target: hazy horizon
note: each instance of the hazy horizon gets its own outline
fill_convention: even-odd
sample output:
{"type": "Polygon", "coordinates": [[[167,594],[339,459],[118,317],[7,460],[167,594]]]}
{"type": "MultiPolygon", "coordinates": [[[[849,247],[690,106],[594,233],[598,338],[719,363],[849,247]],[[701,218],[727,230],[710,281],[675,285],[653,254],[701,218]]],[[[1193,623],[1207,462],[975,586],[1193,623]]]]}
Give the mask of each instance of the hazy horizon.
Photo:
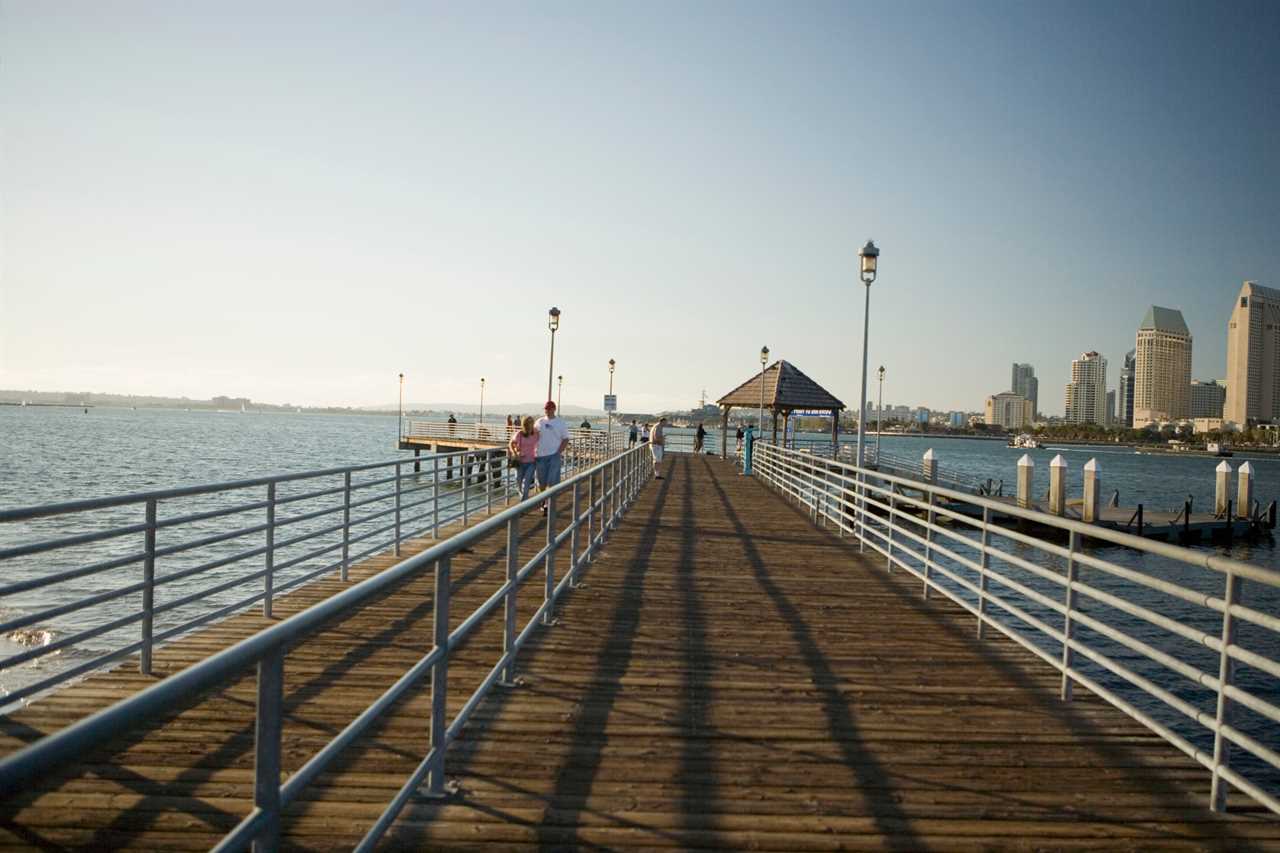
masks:
{"type": "Polygon", "coordinates": [[[762,344],[855,408],[862,355],[863,286],[857,282],[857,249],[872,237],[883,251],[871,298],[870,372],[885,364],[884,404],[979,411],[986,395],[1007,390],[1013,361],[1035,365],[1042,411],[1060,414],[1071,360],[1091,349],[1107,357],[1109,389],[1149,304],[1180,308],[1194,337],[1193,378],[1225,376],[1226,322],[1243,279],[1280,287],[1280,101],[1273,92],[1280,75],[1280,4],[1250,1],[1214,7],[1179,0],[1114,4],[751,2],[495,5],[113,2],[0,3],[0,385],[206,398],[227,392],[309,406],[371,406],[396,397],[402,371],[407,399],[477,399],[482,375],[490,399],[541,400],[547,383],[548,307],[563,310],[555,358],[565,404],[599,409],[616,358],[615,393],[623,410],[680,409],[721,396],[758,371],[762,344]]]}

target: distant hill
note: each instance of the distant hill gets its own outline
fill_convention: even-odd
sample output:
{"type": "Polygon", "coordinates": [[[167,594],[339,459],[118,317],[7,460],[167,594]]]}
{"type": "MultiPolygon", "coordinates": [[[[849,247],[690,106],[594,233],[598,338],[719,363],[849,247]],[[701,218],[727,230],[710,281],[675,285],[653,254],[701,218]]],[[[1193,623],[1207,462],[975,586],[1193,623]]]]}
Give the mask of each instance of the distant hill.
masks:
{"type": "MultiPolygon", "coordinates": [[[[464,413],[473,415],[478,414],[479,408],[476,402],[464,404],[454,403],[412,403],[406,402],[404,407],[406,412],[424,412],[445,413],[452,412],[458,416],[464,413]]],[[[491,404],[486,401],[485,407],[486,419],[490,416],[504,416],[508,414],[541,414],[544,403],[530,402],[514,404],[504,403],[495,403],[491,404]]],[[[581,417],[604,417],[605,411],[573,405],[565,403],[560,412],[566,416],[581,417]]],[[[399,405],[393,404],[389,406],[385,405],[365,407],[365,411],[384,413],[396,413],[399,405]]]]}

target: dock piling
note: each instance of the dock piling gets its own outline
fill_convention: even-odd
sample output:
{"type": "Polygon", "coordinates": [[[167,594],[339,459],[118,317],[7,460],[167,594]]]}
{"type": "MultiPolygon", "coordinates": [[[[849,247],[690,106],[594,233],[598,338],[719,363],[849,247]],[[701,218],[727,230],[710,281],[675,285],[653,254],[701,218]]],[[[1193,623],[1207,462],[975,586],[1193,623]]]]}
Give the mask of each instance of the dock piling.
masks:
{"type": "Polygon", "coordinates": [[[1248,519],[1252,517],[1254,468],[1247,460],[1237,469],[1237,498],[1236,503],[1237,513],[1248,519]]]}
{"type": "Polygon", "coordinates": [[[1083,471],[1083,493],[1082,520],[1087,523],[1097,523],[1099,519],[1099,500],[1101,489],[1100,467],[1095,457],[1091,458],[1085,465],[1083,471]]]}
{"type": "Polygon", "coordinates": [[[1034,469],[1034,462],[1028,454],[1024,454],[1017,462],[1017,506],[1029,509],[1032,505],[1032,496],[1031,492],[1034,469]]]}
{"type": "Polygon", "coordinates": [[[922,472],[924,480],[929,483],[936,485],[938,480],[936,456],[933,449],[929,448],[924,454],[922,460],[922,472]]]}
{"type": "Polygon", "coordinates": [[[1050,464],[1049,512],[1054,515],[1063,516],[1065,507],[1066,479],[1067,462],[1061,454],[1056,454],[1050,464]]]}
{"type": "Polygon", "coordinates": [[[1215,516],[1222,516],[1227,510],[1229,490],[1229,483],[1232,467],[1224,460],[1215,468],[1215,501],[1214,512],[1215,516]]]}

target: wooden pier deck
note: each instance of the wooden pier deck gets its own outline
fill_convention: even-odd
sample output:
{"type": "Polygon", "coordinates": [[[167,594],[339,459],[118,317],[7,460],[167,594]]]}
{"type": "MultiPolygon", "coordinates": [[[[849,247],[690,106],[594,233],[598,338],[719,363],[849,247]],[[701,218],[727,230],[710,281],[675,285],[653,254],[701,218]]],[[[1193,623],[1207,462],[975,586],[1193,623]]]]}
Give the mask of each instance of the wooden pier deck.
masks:
{"type": "MultiPolygon", "coordinates": [[[[449,800],[411,802],[384,843],[386,849],[750,848],[775,850],[1182,849],[1280,849],[1280,822],[1255,812],[1218,816],[1206,810],[1208,774],[1147,730],[1082,690],[1070,704],[1057,699],[1057,676],[1007,640],[975,640],[973,623],[947,602],[920,599],[919,584],[859,555],[757,482],[708,457],[673,456],[662,479],[649,484],[557,616],[519,663],[523,682],[484,704],[447,760],[457,791],[449,800]]],[[[48,849],[205,849],[252,808],[254,683],[247,677],[174,713],[171,719],[97,754],[17,801],[0,804],[0,846],[48,849]]],[[[430,646],[431,579],[428,574],[291,651],[286,663],[284,769],[296,769],[430,646]]],[[[426,752],[429,703],[425,689],[400,704],[383,725],[287,813],[285,845],[297,849],[350,848],[426,752]]],[[[151,682],[122,668],[54,694],[1,721],[6,752],[151,682]]],[[[498,585],[503,571],[501,536],[454,560],[454,618],[458,621],[498,585]]],[[[497,619],[472,638],[450,667],[450,707],[454,713],[500,652],[497,619]]],[[[156,656],[158,673],[172,672],[266,623],[247,614],[167,647],[156,656]]],[[[341,587],[327,581],[276,604],[283,616],[341,587]]],[[[541,594],[533,583],[524,596],[520,619],[528,618],[541,594]]],[[[542,531],[531,529],[522,548],[535,552],[542,531]]],[[[360,567],[367,574],[393,562],[381,557],[360,567]]]]}

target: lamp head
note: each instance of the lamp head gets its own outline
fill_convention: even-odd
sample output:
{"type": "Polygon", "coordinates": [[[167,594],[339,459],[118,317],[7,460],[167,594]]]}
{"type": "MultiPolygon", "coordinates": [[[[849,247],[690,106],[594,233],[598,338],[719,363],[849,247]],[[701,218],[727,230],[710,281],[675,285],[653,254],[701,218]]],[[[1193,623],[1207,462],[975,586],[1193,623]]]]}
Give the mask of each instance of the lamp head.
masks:
{"type": "Polygon", "coordinates": [[[561,311],[556,307],[552,307],[549,312],[548,319],[548,323],[549,329],[553,332],[557,330],[559,325],[561,311]]]}
{"type": "Polygon", "coordinates": [[[875,280],[877,271],[877,263],[879,251],[872,240],[868,240],[859,253],[860,261],[860,271],[861,279],[865,284],[869,285],[875,280]]]}
{"type": "Polygon", "coordinates": [[[883,380],[885,373],[885,369],[883,365],[878,368],[878,376],[880,380],[883,380]]]}
{"type": "Polygon", "coordinates": [[[770,350],[767,346],[763,346],[760,352],[760,360],[763,365],[767,363],[768,358],[770,350]]]}
{"type": "Polygon", "coordinates": [[[610,373],[614,373],[616,363],[614,359],[611,358],[608,363],[610,373]]]}

